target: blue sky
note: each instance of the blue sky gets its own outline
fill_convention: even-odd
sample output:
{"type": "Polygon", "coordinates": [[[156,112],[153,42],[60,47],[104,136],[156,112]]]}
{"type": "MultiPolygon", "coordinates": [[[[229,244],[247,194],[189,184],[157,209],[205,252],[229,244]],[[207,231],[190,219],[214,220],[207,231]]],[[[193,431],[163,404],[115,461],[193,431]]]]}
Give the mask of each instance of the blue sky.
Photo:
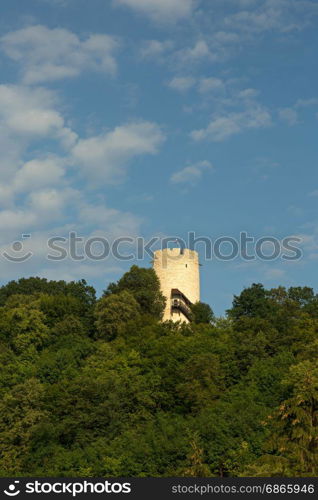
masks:
{"type": "MultiPolygon", "coordinates": [[[[317,154],[318,98],[317,72],[318,2],[311,0],[78,0],[2,0],[0,27],[0,57],[1,71],[0,94],[0,262],[2,283],[22,276],[39,275],[54,279],[85,279],[100,291],[124,272],[132,264],[110,258],[100,261],[66,259],[60,262],[47,260],[47,239],[53,236],[66,237],[72,231],[85,238],[106,236],[111,242],[118,237],[186,236],[189,231],[214,239],[224,236],[237,238],[243,230],[253,237],[271,236],[280,239],[290,236],[301,237],[303,257],[296,262],[258,260],[246,262],[239,258],[229,261],[204,261],[201,247],[202,300],[211,304],[218,315],[230,306],[234,294],[254,282],[262,282],[266,287],[308,285],[315,288],[317,280],[318,238],[317,204],[318,198],[317,154]],[[33,256],[23,263],[9,263],[3,255],[5,251],[15,257],[32,250],[33,256]],[[16,240],[24,243],[20,252],[11,246],[16,240]]],[[[139,265],[150,265],[148,257],[139,265]]]]}

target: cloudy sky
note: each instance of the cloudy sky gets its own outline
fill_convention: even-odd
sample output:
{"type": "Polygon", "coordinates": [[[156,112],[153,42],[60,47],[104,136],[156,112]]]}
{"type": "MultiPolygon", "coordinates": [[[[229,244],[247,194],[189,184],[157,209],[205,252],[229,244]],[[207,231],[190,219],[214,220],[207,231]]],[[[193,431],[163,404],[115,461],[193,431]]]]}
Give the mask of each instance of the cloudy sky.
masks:
{"type": "MultiPolygon", "coordinates": [[[[47,239],[54,236],[67,238],[72,231],[84,238],[105,236],[111,241],[118,237],[186,236],[189,230],[214,240],[225,235],[236,239],[243,230],[255,238],[270,236],[280,240],[289,236],[302,237],[303,258],[296,262],[251,260],[205,261],[201,246],[202,300],[210,303],[219,315],[230,306],[233,294],[254,282],[262,282],[268,287],[306,285],[317,287],[318,239],[317,202],[318,198],[317,154],[318,90],[317,80],[318,4],[315,0],[49,0],[2,0],[0,24],[0,151],[0,268],[2,283],[22,276],[39,275],[54,279],[87,279],[100,292],[110,280],[118,279],[131,263],[110,258],[102,261],[68,258],[58,263],[47,259],[47,239]],[[3,253],[16,258],[30,251],[34,255],[23,263],[9,262],[3,253]]],[[[150,265],[148,256],[140,265],[150,265]]]]}

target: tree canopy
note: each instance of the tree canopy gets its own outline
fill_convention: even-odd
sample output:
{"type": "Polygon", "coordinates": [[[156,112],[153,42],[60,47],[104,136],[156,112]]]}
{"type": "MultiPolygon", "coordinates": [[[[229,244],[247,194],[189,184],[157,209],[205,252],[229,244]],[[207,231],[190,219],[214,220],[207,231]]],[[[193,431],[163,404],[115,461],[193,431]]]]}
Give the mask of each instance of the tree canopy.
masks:
{"type": "Polygon", "coordinates": [[[209,304],[208,304],[201,302],[197,302],[191,306],[192,317],[192,321],[197,324],[210,324],[213,322],[214,318],[214,314],[212,309],[209,304]]]}
{"type": "Polygon", "coordinates": [[[152,270],[134,266],[115,284],[109,285],[103,296],[96,301],[94,289],[83,281],[70,283],[32,278],[13,281],[0,288],[0,475],[5,476],[69,477],[138,476],[220,476],[271,476],[302,477],[318,475],[318,299],[313,290],[307,287],[266,289],[260,284],[253,285],[234,298],[232,307],[224,318],[215,318],[210,305],[199,303],[192,307],[193,320],[189,325],[161,321],[164,304],[157,277],[152,270]]]}
{"type": "Polygon", "coordinates": [[[135,265],[133,265],[129,271],[123,275],[121,279],[116,283],[111,283],[104,293],[105,297],[111,294],[117,294],[123,291],[127,291],[131,293],[138,303],[143,313],[149,314],[159,319],[162,318],[165,306],[165,299],[160,290],[160,285],[159,280],[154,270],[150,268],[141,268],[135,265]]]}

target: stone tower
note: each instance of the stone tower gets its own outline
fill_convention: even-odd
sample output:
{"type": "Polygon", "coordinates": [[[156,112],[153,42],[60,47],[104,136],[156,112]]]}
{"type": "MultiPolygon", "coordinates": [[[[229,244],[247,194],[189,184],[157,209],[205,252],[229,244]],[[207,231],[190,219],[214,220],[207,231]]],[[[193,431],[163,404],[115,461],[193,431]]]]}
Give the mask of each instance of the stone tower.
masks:
{"type": "Polygon", "coordinates": [[[154,269],[160,281],[161,286],[161,290],[167,301],[163,320],[183,321],[190,322],[190,306],[200,300],[200,289],[199,258],[197,252],[187,249],[173,248],[169,249],[159,250],[154,253],[154,269]]]}

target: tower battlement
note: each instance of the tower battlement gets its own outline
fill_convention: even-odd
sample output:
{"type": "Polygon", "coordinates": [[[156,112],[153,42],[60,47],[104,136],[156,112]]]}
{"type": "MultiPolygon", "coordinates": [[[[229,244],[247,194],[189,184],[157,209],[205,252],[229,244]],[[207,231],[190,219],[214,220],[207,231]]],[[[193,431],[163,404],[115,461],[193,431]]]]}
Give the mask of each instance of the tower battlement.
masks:
{"type": "Polygon", "coordinates": [[[167,301],[163,320],[183,321],[190,322],[190,305],[200,301],[200,284],[199,261],[198,252],[189,249],[171,248],[159,250],[154,253],[154,269],[160,281],[161,290],[167,301]]]}

